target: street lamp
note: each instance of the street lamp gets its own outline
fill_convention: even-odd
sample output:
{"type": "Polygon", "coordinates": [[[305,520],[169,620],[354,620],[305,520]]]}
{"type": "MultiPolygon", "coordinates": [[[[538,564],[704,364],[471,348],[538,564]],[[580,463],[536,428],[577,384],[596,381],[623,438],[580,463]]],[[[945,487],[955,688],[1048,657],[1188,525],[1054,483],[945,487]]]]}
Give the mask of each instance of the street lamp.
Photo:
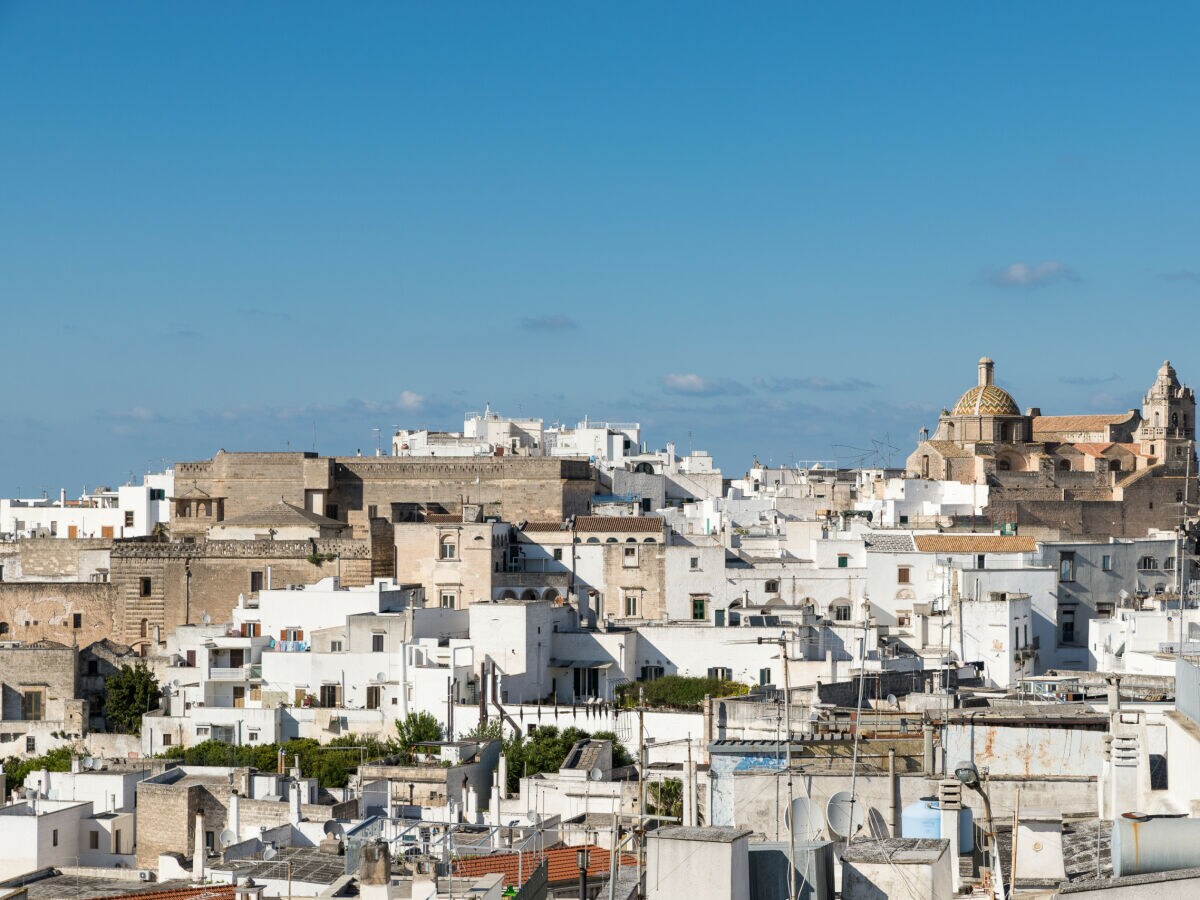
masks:
{"type": "Polygon", "coordinates": [[[586,848],[581,848],[577,850],[577,863],[579,870],[579,900],[587,900],[587,871],[590,860],[590,851],[586,848]]]}
{"type": "Polygon", "coordinates": [[[989,795],[982,785],[978,769],[972,761],[965,761],[957,764],[955,768],[955,775],[961,784],[975,791],[981,796],[984,806],[993,875],[993,884],[999,897],[1003,899],[1005,895],[999,863],[998,849],[996,845],[996,835],[993,823],[992,810],[989,795]]]}

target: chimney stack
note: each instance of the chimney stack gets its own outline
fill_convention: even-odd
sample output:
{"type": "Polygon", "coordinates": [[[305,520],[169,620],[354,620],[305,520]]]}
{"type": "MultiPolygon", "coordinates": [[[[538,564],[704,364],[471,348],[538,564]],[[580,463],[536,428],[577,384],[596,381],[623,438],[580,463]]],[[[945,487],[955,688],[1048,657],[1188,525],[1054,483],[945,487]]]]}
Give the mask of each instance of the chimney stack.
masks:
{"type": "Polygon", "coordinates": [[[193,882],[202,883],[205,876],[206,846],[205,837],[205,819],[203,810],[197,810],[195,818],[194,843],[193,854],[193,882]]]}
{"type": "Polygon", "coordinates": [[[994,361],[987,357],[982,357],[979,362],[979,386],[986,386],[994,383],[994,361]]]}

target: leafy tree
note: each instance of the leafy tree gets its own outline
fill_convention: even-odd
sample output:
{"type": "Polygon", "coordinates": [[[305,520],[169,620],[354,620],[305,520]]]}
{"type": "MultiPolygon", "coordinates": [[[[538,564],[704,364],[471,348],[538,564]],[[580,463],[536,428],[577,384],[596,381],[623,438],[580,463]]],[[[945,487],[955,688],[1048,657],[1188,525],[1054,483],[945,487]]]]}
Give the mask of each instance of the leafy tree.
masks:
{"type": "Polygon", "coordinates": [[[279,751],[283,751],[288,768],[294,764],[295,757],[299,756],[302,777],[317,777],[323,787],[345,787],[353,773],[362,760],[376,759],[395,751],[389,745],[373,737],[347,734],[324,745],[313,739],[294,739],[281,744],[245,745],[238,746],[219,741],[210,740],[187,747],[173,747],[160,756],[179,760],[187,765],[236,766],[251,766],[265,772],[276,771],[279,751]]]}
{"type": "Polygon", "coordinates": [[[30,772],[43,769],[53,772],[67,772],[71,769],[72,751],[70,747],[58,747],[41,756],[29,759],[23,759],[13,756],[4,760],[3,769],[8,789],[23,786],[26,777],[30,772]]]}
{"type": "Polygon", "coordinates": [[[650,782],[647,786],[648,807],[651,814],[682,818],[683,802],[683,785],[681,779],[669,778],[660,781],[650,782]]]}
{"type": "Polygon", "coordinates": [[[623,683],[617,687],[618,701],[624,706],[631,707],[638,704],[640,690],[643,702],[648,707],[697,710],[701,709],[705,695],[716,697],[738,696],[748,693],[749,687],[743,683],[714,678],[670,675],[650,681],[623,683]]]}
{"type": "Polygon", "coordinates": [[[104,714],[111,729],[121,733],[141,734],[142,716],[157,705],[162,695],[157,680],[142,662],[135,666],[123,665],[119,671],[107,680],[104,714]]]}
{"type": "Polygon", "coordinates": [[[505,740],[503,750],[507,761],[509,793],[519,790],[520,778],[544,772],[557,771],[562,765],[574,744],[590,737],[611,741],[613,745],[613,764],[618,767],[632,764],[632,760],[628,752],[612,732],[599,732],[594,735],[577,728],[570,727],[560,732],[555,726],[539,727],[530,737],[515,733],[505,740]]]}
{"type": "Polygon", "coordinates": [[[467,740],[477,740],[481,741],[490,740],[502,740],[504,739],[502,722],[498,719],[491,719],[485,723],[483,722],[478,723],[474,728],[462,735],[462,739],[467,740]]]}
{"type": "Polygon", "coordinates": [[[397,739],[399,754],[405,763],[411,763],[415,756],[416,745],[442,740],[443,728],[433,715],[427,712],[409,713],[405,719],[396,721],[397,739]]]}

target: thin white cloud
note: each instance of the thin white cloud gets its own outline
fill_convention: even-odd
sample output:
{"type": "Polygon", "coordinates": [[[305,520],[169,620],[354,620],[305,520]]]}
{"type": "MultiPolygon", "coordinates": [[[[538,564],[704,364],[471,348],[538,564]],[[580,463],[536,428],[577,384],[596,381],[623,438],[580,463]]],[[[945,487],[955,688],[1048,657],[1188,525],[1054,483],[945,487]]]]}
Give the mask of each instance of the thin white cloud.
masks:
{"type": "Polygon", "coordinates": [[[730,380],[712,380],[695,373],[666,373],[661,379],[664,390],[668,393],[698,397],[711,397],[746,393],[746,388],[738,382],[730,380]]]}
{"type": "Polygon", "coordinates": [[[401,392],[398,398],[397,403],[398,407],[405,411],[416,411],[420,409],[424,406],[426,398],[422,395],[413,391],[405,389],[401,392]]]}
{"type": "Polygon", "coordinates": [[[1050,260],[1034,264],[1017,262],[998,269],[985,269],[981,278],[986,282],[999,287],[1029,289],[1038,288],[1065,281],[1081,281],[1079,275],[1070,267],[1058,260],[1050,260]]]}

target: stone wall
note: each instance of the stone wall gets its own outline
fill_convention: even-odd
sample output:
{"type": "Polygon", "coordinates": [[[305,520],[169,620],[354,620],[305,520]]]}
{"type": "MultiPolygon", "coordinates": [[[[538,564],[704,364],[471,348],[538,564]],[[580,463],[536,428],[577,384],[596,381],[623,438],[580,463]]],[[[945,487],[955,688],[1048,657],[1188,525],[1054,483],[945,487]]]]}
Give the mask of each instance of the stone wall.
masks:
{"type": "Polygon", "coordinates": [[[84,645],[117,634],[119,617],[114,586],[108,583],[51,583],[47,582],[19,583],[2,582],[0,586],[0,639],[30,641],[46,638],[70,645],[75,644],[84,645]],[[78,616],[80,628],[73,627],[78,616]]]}
{"type": "Polygon", "coordinates": [[[7,722],[22,721],[22,691],[26,688],[43,690],[43,719],[47,721],[66,721],[71,713],[78,714],[77,703],[68,710],[76,696],[77,672],[77,651],[70,647],[20,647],[16,648],[0,648],[0,682],[3,700],[0,709],[0,718],[7,722]]]}
{"type": "Polygon", "coordinates": [[[45,538],[22,540],[16,543],[20,560],[20,576],[23,580],[84,581],[90,580],[97,570],[107,567],[108,554],[113,544],[112,539],[82,539],[45,538]]]}

